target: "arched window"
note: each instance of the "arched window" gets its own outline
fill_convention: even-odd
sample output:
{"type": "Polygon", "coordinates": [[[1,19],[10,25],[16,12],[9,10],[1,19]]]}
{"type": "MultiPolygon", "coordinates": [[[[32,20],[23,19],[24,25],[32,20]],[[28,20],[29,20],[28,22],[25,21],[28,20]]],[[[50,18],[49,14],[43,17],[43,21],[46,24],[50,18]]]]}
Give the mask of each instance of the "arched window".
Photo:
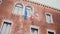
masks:
{"type": "Polygon", "coordinates": [[[23,5],[19,3],[17,3],[14,8],[14,14],[21,15],[23,15],[23,5]]]}
{"type": "Polygon", "coordinates": [[[30,6],[26,6],[25,8],[27,12],[27,16],[30,17],[33,13],[33,8],[30,6]]]}

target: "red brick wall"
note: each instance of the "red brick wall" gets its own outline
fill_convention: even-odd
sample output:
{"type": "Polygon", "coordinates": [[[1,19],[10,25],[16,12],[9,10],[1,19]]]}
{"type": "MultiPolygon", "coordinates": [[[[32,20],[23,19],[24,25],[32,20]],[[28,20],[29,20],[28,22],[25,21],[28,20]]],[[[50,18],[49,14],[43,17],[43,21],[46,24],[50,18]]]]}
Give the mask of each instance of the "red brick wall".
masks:
{"type": "Polygon", "coordinates": [[[11,31],[10,34],[30,34],[30,25],[32,25],[32,20],[29,19],[24,22],[24,17],[23,16],[15,15],[12,13],[13,11],[14,6],[16,2],[18,2],[26,6],[32,6],[34,9],[34,11],[38,11],[39,13],[40,21],[38,21],[35,17],[36,16],[32,16],[34,17],[33,22],[33,25],[38,26],[39,26],[39,33],[42,34],[47,34],[47,31],[45,30],[50,29],[56,30],[56,34],[59,34],[60,32],[60,17],[59,19],[60,15],[60,12],[56,10],[43,6],[39,5],[29,2],[20,0],[21,1],[17,0],[3,0],[1,4],[0,5],[0,29],[3,23],[2,22],[5,18],[7,21],[7,19],[12,21],[13,22],[11,27],[11,31]],[[48,12],[52,14],[53,18],[53,24],[48,24],[46,21],[45,11],[46,12],[48,12]]]}

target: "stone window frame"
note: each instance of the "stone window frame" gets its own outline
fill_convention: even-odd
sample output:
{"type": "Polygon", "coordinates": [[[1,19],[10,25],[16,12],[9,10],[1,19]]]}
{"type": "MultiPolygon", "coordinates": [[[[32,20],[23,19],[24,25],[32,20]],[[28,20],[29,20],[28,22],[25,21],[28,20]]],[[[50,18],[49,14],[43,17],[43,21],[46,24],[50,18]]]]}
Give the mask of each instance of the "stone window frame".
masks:
{"type": "Polygon", "coordinates": [[[51,16],[51,22],[48,22],[46,17],[46,22],[49,23],[53,23],[53,17],[51,13],[47,12],[45,12],[45,17],[47,13],[48,14],[51,16]]]}
{"type": "MultiPolygon", "coordinates": [[[[21,5],[23,9],[21,10],[24,11],[24,4],[21,3],[20,2],[17,2],[14,4],[13,11],[12,12],[14,15],[20,15],[20,14],[16,14],[14,13],[14,10],[17,4],[21,5]]],[[[23,12],[23,13],[25,13],[23,12]]],[[[23,15],[24,15],[24,14],[23,15]]]]}
{"type": "Polygon", "coordinates": [[[1,30],[4,23],[5,22],[11,23],[11,26],[9,34],[10,34],[13,24],[13,21],[12,21],[8,19],[3,19],[2,22],[0,30],[0,34],[1,32],[1,30]]]}
{"type": "Polygon", "coordinates": [[[48,31],[53,32],[55,33],[53,34],[56,34],[56,31],[52,29],[47,29],[47,34],[48,34],[48,31]]]}
{"type": "MultiPolygon", "coordinates": [[[[32,16],[34,13],[34,7],[32,6],[25,5],[25,10],[27,6],[27,8],[31,8],[32,10],[32,16]]],[[[30,16],[31,15],[26,16],[29,18],[30,16]]]]}
{"type": "Polygon", "coordinates": [[[30,34],[31,34],[31,28],[33,28],[38,29],[38,34],[39,34],[40,31],[39,31],[39,27],[34,25],[30,25],[30,34]]]}

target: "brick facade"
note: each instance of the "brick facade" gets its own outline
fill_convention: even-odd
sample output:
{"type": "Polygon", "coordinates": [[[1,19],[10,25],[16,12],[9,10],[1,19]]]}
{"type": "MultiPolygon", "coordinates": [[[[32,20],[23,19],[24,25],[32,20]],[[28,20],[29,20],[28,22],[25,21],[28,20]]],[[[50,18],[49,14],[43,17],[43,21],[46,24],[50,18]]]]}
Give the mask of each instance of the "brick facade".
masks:
{"type": "MultiPolygon", "coordinates": [[[[60,10],[53,8],[41,4],[38,4],[33,2],[25,1],[25,0],[3,0],[2,3],[0,4],[0,31],[2,27],[3,22],[2,22],[3,20],[9,20],[12,21],[11,29],[10,29],[10,34],[30,34],[30,27],[31,25],[38,26],[39,27],[39,34],[47,34],[47,29],[55,30],[56,31],[56,34],[60,34],[60,12],[59,12],[60,10]],[[39,20],[36,19],[35,16],[33,16],[33,20],[31,20],[29,18],[26,21],[24,21],[24,17],[19,15],[16,15],[12,13],[13,12],[13,10],[16,3],[20,3],[23,4],[24,6],[32,6],[34,8],[34,11],[38,11],[39,12],[39,20]],[[51,23],[50,24],[46,22],[46,15],[45,14],[46,12],[48,12],[52,14],[52,18],[53,18],[53,23],[51,23]],[[33,21],[33,22],[32,22],[33,21]]],[[[33,14],[34,15],[34,14],[33,14]]]]}

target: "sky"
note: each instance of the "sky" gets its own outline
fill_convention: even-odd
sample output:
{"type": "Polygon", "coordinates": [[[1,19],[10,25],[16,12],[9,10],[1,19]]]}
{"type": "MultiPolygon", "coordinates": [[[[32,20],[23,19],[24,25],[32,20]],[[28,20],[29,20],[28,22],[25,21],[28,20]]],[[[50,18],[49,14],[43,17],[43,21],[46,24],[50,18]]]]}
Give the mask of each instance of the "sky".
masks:
{"type": "Polygon", "coordinates": [[[43,4],[44,5],[50,6],[51,7],[56,8],[60,10],[60,0],[28,0],[31,1],[43,4]]]}

